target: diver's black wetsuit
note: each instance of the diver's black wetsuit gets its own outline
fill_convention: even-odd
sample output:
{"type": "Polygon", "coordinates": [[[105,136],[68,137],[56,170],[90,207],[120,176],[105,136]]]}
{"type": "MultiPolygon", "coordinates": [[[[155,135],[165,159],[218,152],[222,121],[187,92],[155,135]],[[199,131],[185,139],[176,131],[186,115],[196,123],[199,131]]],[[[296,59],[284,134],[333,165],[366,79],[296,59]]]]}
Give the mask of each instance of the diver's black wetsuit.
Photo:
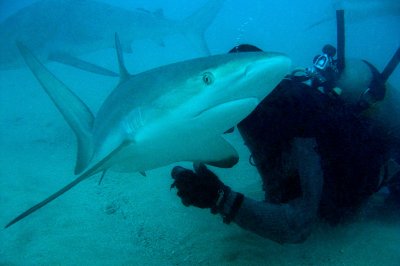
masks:
{"type": "MultiPolygon", "coordinates": [[[[265,201],[256,201],[246,197],[234,220],[241,227],[278,242],[301,242],[308,236],[317,217],[321,217],[335,224],[359,208],[372,193],[376,192],[379,186],[379,176],[381,167],[387,159],[389,141],[382,127],[367,118],[356,113],[342,102],[302,83],[285,78],[276,89],[261,102],[255,111],[238,125],[239,130],[252,155],[252,160],[261,175],[266,196],[265,201]]],[[[229,202],[236,196],[234,191],[226,202],[229,209],[229,202]]]]}
{"type": "MultiPolygon", "coordinates": [[[[379,73],[374,66],[364,61],[369,68],[371,76],[355,61],[348,60],[346,69],[333,58],[336,51],[333,46],[324,45],[323,54],[315,57],[312,68],[295,71],[281,82],[258,106],[249,116],[239,123],[238,128],[251,153],[251,161],[257,168],[262,180],[266,199],[259,201],[246,197],[242,193],[233,191],[202,163],[195,163],[192,170],[177,166],[172,169],[171,174],[174,181],[170,187],[175,188],[184,205],[210,209],[213,214],[219,213],[227,224],[233,221],[241,227],[271,240],[282,243],[295,243],[304,241],[309,235],[316,220],[321,218],[335,225],[355,213],[371,194],[386,186],[390,192],[388,200],[400,206],[400,106],[398,102],[400,98],[400,92],[391,88],[386,95],[386,83],[388,75],[379,73]]],[[[255,46],[244,44],[232,48],[229,53],[242,52],[256,52],[261,50],[255,46]]],[[[390,75],[400,60],[400,49],[383,72],[390,75]]]]}

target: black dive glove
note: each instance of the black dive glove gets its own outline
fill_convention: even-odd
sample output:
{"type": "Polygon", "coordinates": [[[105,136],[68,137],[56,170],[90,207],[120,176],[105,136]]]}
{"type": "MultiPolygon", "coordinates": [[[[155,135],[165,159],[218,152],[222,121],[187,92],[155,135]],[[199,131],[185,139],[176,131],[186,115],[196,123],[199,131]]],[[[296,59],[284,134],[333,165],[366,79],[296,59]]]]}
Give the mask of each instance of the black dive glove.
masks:
{"type": "Polygon", "coordinates": [[[221,213],[225,223],[229,223],[231,221],[238,210],[243,200],[243,195],[239,193],[233,193],[235,198],[231,200],[232,202],[226,202],[232,197],[230,188],[224,185],[215,174],[208,169],[202,162],[198,164],[194,164],[194,171],[177,166],[172,169],[171,175],[174,181],[170,188],[177,188],[177,194],[181,199],[183,204],[186,206],[192,205],[201,208],[210,208],[212,214],[221,213]],[[224,206],[227,203],[228,207],[224,206]]]}

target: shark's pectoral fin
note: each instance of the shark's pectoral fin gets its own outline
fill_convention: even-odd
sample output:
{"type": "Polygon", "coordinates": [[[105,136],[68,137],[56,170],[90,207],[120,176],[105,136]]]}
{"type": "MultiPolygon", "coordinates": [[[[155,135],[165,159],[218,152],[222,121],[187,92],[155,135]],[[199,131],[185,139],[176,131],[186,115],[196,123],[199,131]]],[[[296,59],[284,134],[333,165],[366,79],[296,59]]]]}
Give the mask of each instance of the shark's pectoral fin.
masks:
{"type": "Polygon", "coordinates": [[[86,61],[83,60],[73,56],[66,53],[59,52],[57,53],[53,53],[49,54],[48,59],[49,60],[57,62],[63,64],[67,65],[89,72],[106,76],[116,77],[120,76],[118,74],[113,71],[86,61]]]}
{"type": "MultiPolygon", "coordinates": [[[[193,123],[200,126],[198,128],[194,128],[199,139],[194,138],[190,138],[193,143],[194,141],[193,148],[192,158],[189,158],[189,161],[200,161],[207,164],[223,168],[228,168],[234,166],[238,161],[239,157],[237,152],[234,147],[224,139],[221,135],[245,118],[250,112],[256,108],[258,101],[256,98],[246,98],[238,100],[225,103],[206,110],[195,117],[193,123]],[[215,135],[215,131],[220,134],[215,135]],[[235,116],[231,114],[235,112],[235,116]],[[202,125],[208,125],[206,127],[202,125]]],[[[184,140],[188,143],[190,140],[184,140]]]]}
{"type": "Polygon", "coordinates": [[[77,153],[76,162],[74,170],[74,174],[78,174],[82,172],[87,166],[91,159],[92,155],[92,147],[93,149],[92,140],[92,135],[88,133],[84,133],[86,134],[81,134],[78,136],[77,134],[77,153]]]}
{"type": "Polygon", "coordinates": [[[30,52],[28,48],[17,41],[17,45],[26,63],[45,91],[49,96],[66,121],[76,134],[78,145],[77,163],[75,169],[75,174],[81,173],[89,162],[92,154],[92,136],[91,132],[94,121],[94,117],[90,110],[82,100],[77,96],[64,84],[56,77],[30,52]]]}
{"type": "Polygon", "coordinates": [[[235,148],[223,138],[219,137],[211,140],[206,144],[198,148],[198,155],[197,153],[198,158],[189,161],[199,161],[216,167],[225,168],[229,168],[234,166],[239,160],[239,156],[235,148]]]}

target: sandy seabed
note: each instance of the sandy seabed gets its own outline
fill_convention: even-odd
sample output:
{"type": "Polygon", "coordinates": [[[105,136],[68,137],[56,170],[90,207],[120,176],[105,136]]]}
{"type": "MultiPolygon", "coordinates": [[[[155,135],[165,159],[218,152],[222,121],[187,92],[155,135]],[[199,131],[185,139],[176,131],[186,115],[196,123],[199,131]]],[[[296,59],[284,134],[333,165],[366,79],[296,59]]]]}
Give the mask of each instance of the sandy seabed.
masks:
{"type": "MultiPolygon", "coordinates": [[[[349,224],[333,228],[323,224],[319,224],[309,239],[304,244],[290,245],[281,245],[247,232],[234,225],[225,226],[219,216],[211,215],[208,211],[182,205],[174,190],[170,190],[171,181],[170,172],[172,165],[147,172],[147,177],[136,174],[107,173],[102,183],[98,184],[99,176],[90,177],[72,190],[31,216],[7,229],[0,229],[0,265],[394,265],[400,265],[400,216],[398,212],[380,206],[382,197],[377,196],[359,218],[349,224]]],[[[0,115],[0,225],[4,225],[22,211],[46,197],[72,180],[75,157],[75,140],[71,131],[28,71],[24,70],[2,72],[0,79],[2,85],[0,115]]],[[[236,131],[227,137],[239,151],[242,160],[232,169],[214,169],[225,183],[249,196],[259,199],[263,197],[259,178],[256,171],[248,162],[248,152],[236,131]]],[[[81,85],[96,82],[112,89],[115,80],[82,75],[77,79],[67,79],[70,87],[80,86],[82,97],[92,108],[96,108],[108,91],[87,90],[81,85]]],[[[68,69],[60,75],[62,79],[80,72],[68,69]]]]}

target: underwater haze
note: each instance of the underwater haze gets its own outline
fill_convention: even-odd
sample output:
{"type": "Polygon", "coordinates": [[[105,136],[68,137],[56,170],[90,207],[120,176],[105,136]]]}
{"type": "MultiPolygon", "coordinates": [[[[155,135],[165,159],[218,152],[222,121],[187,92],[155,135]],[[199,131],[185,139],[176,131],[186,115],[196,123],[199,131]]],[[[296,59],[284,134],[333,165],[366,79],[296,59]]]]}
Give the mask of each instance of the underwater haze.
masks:
{"type": "MultiPolygon", "coordinates": [[[[100,185],[97,174],[86,180],[53,202],[9,228],[0,230],[0,265],[394,265],[400,265],[400,213],[381,209],[382,195],[377,194],[359,217],[350,223],[336,227],[320,224],[303,244],[281,245],[248,232],[233,224],[226,226],[219,215],[210,215],[209,211],[183,206],[175,191],[170,189],[171,182],[170,171],[176,165],[191,167],[191,163],[183,162],[147,171],[145,177],[139,173],[123,173],[107,172],[100,185]]],[[[346,56],[365,59],[382,71],[400,44],[400,5],[398,0],[387,1],[361,0],[336,1],[248,0],[226,0],[206,29],[204,37],[207,49],[200,38],[194,38],[170,26],[168,31],[163,30],[165,25],[149,25],[136,31],[142,31],[124,49],[125,63],[129,72],[134,74],[163,65],[193,58],[225,53],[238,44],[251,43],[265,50],[284,53],[292,59],[293,67],[310,66],[314,56],[321,53],[321,48],[328,43],[336,45],[335,7],[342,3],[346,9],[346,56]]],[[[15,22],[33,18],[17,16],[22,9],[39,2],[51,3],[61,7],[74,0],[49,0],[27,1],[0,0],[0,31],[1,41],[0,81],[0,227],[4,226],[17,215],[73,180],[76,154],[76,142],[74,134],[27,67],[17,62],[9,68],[6,61],[21,60],[17,52],[5,61],[8,49],[15,49],[12,37],[23,31],[27,47],[38,47],[32,51],[44,60],[50,49],[68,47],[70,52],[82,59],[118,72],[115,50],[105,42],[83,44],[84,35],[77,25],[76,36],[65,41],[54,29],[54,23],[43,24],[43,31],[28,30],[17,27],[2,28],[11,17],[15,22]],[[36,46],[40,36],[47,41],[42,47],[36,46]]],[[[95,74],[51,61],[44,64],[95,112],[118,82],[118,78],[95,74]]],[[[237,149],[240,156],[239,163],[230,169],[212,168],[224,183],[250,197],[262,200],[263,194],[260,178],[255,168],[248,163],[249,153],[236,130],[225,137],[237,149]]],[[[102,2],[126,10],[142,12],[154,18],[162,17],[166,21],[182,21],[209,1],[203,0],[190,0],[118,1],[104,0],[102,2]]],[[[105,11],[104,14],[85,14],[79,18],[83,29],[83,22],[95,21],[92,32],[114,32],[100,21],[104,15],[112,16],[113,12],[105,11]]],[[[398,67],[388,81],[395,88],[400,90],[400,70],[398,67]]],[[[42,20],[50,19],[58,10],[38,11],[42,20]]]]}

